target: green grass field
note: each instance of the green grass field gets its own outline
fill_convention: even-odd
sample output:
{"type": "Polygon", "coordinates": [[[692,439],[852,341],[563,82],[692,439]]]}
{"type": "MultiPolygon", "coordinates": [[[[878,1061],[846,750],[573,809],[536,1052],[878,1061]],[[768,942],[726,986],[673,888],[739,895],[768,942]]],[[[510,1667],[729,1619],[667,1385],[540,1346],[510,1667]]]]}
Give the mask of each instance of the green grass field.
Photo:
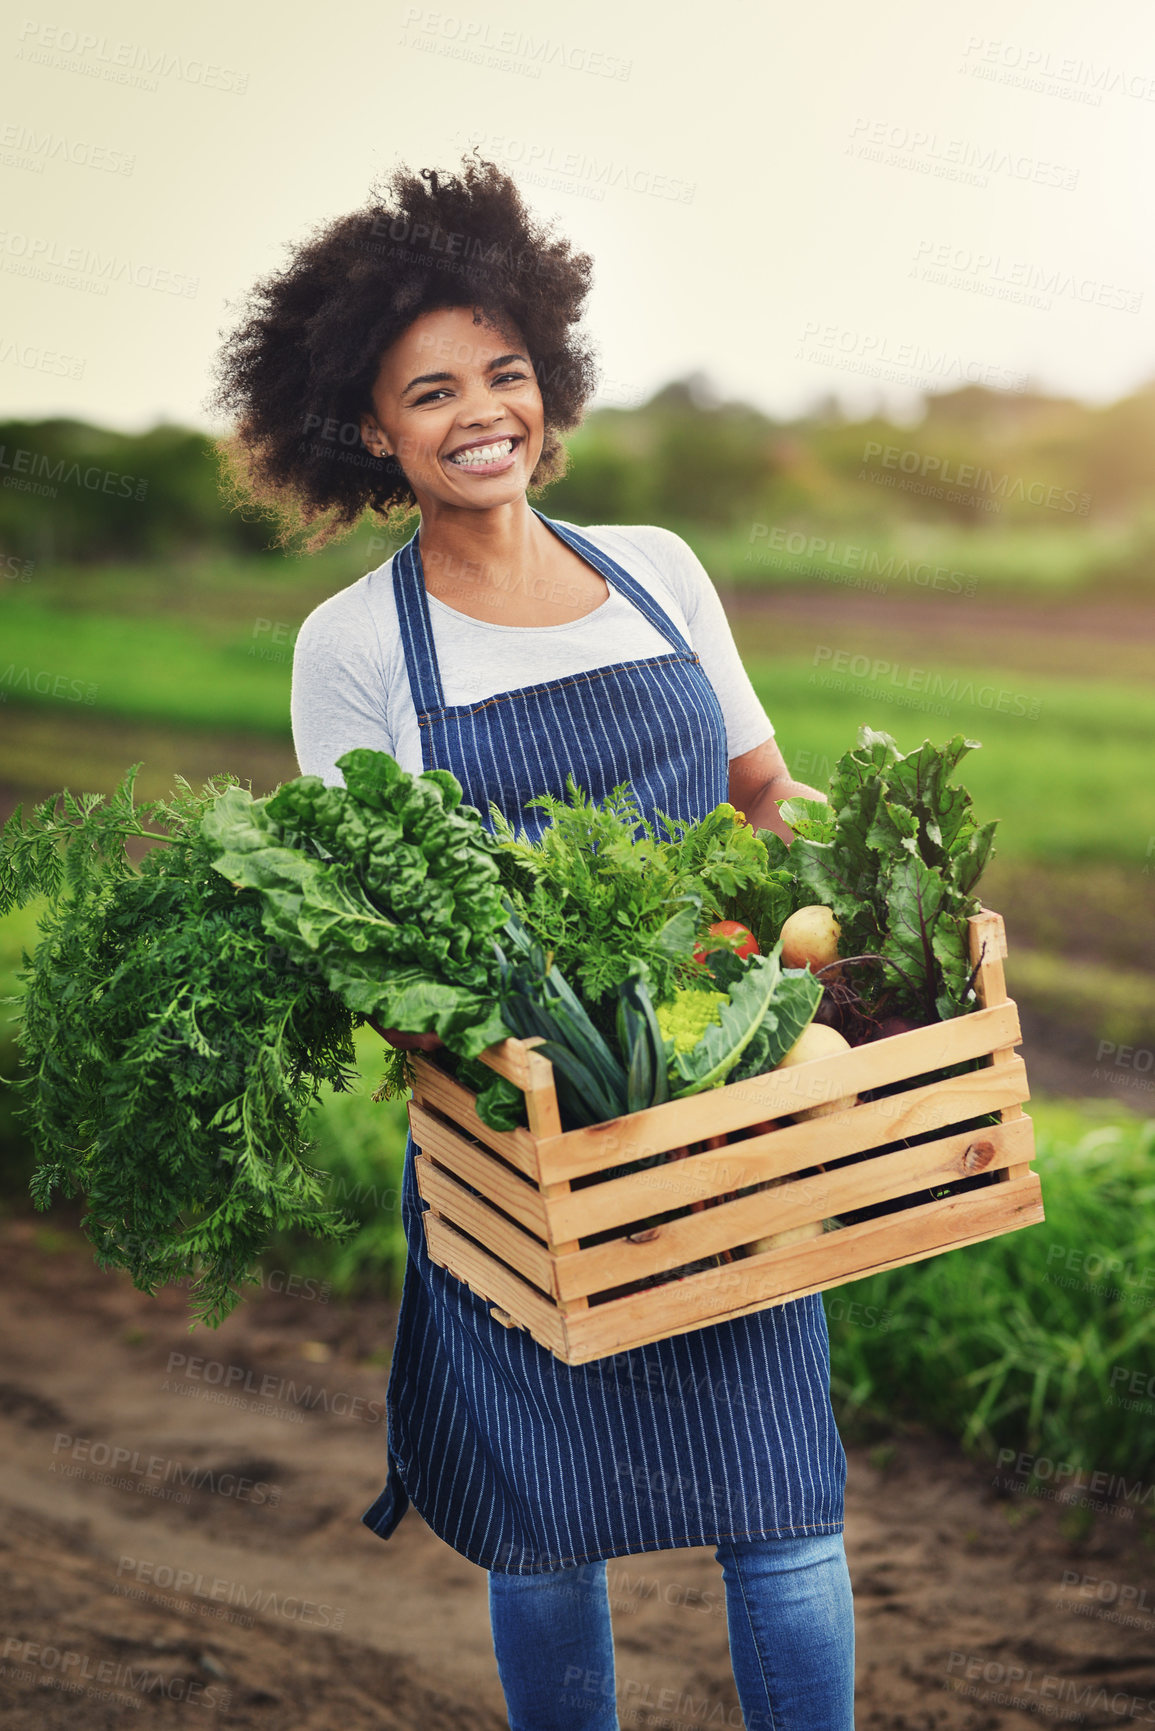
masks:
{"type": "MultiPolygon", "coordinates": [[[[1104,675],[1061,679],[953,659],[945,643],[926,640],[921,653],[885,654],[857,650],[853,632],[845,628],[805,651],[746,657],[751,676],[782,738],[786,759],[799,777],[822,786],[836,757],[851,746],[862,723],[891,732],[905,750],[928,736],[939,741],[959,732],[982,741],[983,750],[966,761],[962,775],[984,814],[1004,819],[999,845],[1005,856],[1058,860],[1114,860],[1141,867],[1155,834],[1155,778],[1149,773],[1155,739],[1155,689],[1104,675]]],[[[286,738],[293,634],[302,616],[288,608],[243,617],[153,616],[55,608],[22,596],[6,598],[0,694],[10,706],[32,706],[83,727],[86,718],[119,718],[140,725],[140,756],[147,758],[149,725],[261,733],[286,738]],[[77,683],[93,701],[51,694],[58,675],[77,683]]]]}

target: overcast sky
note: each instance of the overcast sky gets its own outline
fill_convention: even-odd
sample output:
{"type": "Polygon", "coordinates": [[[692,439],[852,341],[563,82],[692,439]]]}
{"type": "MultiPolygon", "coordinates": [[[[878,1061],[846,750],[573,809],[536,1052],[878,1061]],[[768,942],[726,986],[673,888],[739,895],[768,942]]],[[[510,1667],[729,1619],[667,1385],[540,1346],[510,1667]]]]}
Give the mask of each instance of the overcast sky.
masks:
{"type": "Polygon", "coordinates": [[[909,416],[920,392],[973,379],[1010,392],[1032,386],[1104,403],[1155,377],[1155,231],[1150,190],[1155,163],[1155,9],[1148,0],[972,0],[961,9],[923,0],[819,0],[719,5],[460,1],[457,11],[384,2],[280,0],[275,8],[213,0],[179,13],[137,0],[108,0],[96,9],[62,0],[57,8],[12,12],[0,32],[3,71],[0,416],[69,414],[130,430],[164,419],[204,426],[218,331],[255,278],[284,261],[286,245],[364,201],[374,175],[395,165],[453,167],[473,141],[514,171],[530,203],[596,259],[589,323],[604,366],[603,400],[632,404],[671,378],[703,369],[724,392],[788,417],[833,391],[853,414],[879,403],[909,416]]]}

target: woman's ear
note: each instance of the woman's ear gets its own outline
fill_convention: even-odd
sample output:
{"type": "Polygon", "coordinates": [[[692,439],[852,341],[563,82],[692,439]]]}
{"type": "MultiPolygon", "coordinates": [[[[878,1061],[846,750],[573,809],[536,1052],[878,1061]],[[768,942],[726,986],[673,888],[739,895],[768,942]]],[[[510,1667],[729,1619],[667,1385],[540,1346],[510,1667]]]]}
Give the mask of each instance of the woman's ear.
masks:
{"type": "Polygon", "coordinates": [[[374,419],[368,416],[362,416],[360,426],[362,443],[372,456],[380,458],[390,457],[392,454],[385,436],[374,419]]]}

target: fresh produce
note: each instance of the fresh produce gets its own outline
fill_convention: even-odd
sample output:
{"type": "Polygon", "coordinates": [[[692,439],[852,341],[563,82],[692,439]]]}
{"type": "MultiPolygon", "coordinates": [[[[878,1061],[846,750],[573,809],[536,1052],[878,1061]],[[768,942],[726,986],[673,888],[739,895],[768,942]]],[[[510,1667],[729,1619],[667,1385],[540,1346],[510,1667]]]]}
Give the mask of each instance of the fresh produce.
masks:
{"type": "Polygon", "coordinates": [[[48,897],[35,954],[25,959],[21,1044],[30,1075],[22,1083],[23,1115],[43,1156],[30,1183],[36,1207],[47,1208],[54,1191],[87,1196],[84,1226],[100,1266],[125,1268],[142,1291],[191,1277],[193,1317],[215,1326],[234,1308],[254,1259],[275,1231],[296,1226],[324,1239],[344,1236],[353,1226],[324,1206],[324,1176],[308,1165],[308,1112],[324,1081],[341,1090],[354,1081],[353,1016],[313,972],[285,964],[268,939],[259,894],[235,890],[215,868],[199,822],[221,792],[211,785],[198,797],[183,780],[174,801],[134,804],[135,765],[111,800],[65,793],[9,820],[0,846],[0,912],[48,897]],[[129,858],[126,842],[154,842],[138,870],[129,858]]]}
{"type": "Polygon", "coordinates": [[[978,743],[957,735],[940,749],[928,742],[904,756],[889,735],[862,727],[856,748],[839,759],[830,781],[828,803],[800,799],[783,802],[781,811],[796,837],[789,847],[770,831],[759,832],[771,869],[786,871],[795,885],[796,907],[817,902],[829,909],[840,926],[839,950],[846,971],[852,957],[869,956],[876,985],[863,988],[861,1024],[876,1024],[882,1016],[898,1014],[918,1025],[954,1017],[974,1007],[966,920],[980,908],[974,888],[991,854],[995,823],[977,825],[967,791],[950,782],[958,763],[978,743]]]}
{"type": "Polygon", "coordinates": [[[742,1247],[743,1254],[747,1256],[809,1240],[823,1235],[825,1229],[822,1222],[809,1222],[768,1235],[764,1235],[742,1247]]]}
{"type": "MultiPolygon", "coordinates": [[[[477,1095],[482,1120],[504,1130],[524,1122],[524,1096],[477,1059],[509,1034],[536,1039],[553,1065],[564,1128],[616,1118],[975,1007],[965,929],[995,827],[974,822],[969,796],[950,779],[970,740],[902,755],[888,736],[864,728],[831,777],[829,801],[786,802],[794,843],[752,829],[725,803],[697,822],[643,819],[626,785],[596,804],[570,781],[567,798],[539,797],[551,820],[537,843],[461,804],[461,786],[445,771],[409,776],[386,754],[358,749],[340,759],[344,788],[303,776],[258,799],[225,776],[196,796],[183,781],[174,800],[135,806],[132,771],[111,801],[65,794],[11,820],[0,839],[0,912],[41,895],[49,900],[24,1002],[25,1112],[43,1153],[31,1189],[41,1208],[56,1188],[88,1197],[85,1225],[103,1266],[124,1266],[144,1291],[189,1274],[201,1319],[216,1324],[235,1304],[254,1258],[287,1225],[339,1238],[351,1225],[323,1207],[323,1177],[306,1164],[308,1115],[322,1085],[349,1086],[357,1023],[440,1035],[445,1061],[477,1095]],[[152,843],[139,867],[126,848],[152,843]]],[[[408,1087],[408,1054],[392,1051],[382,1094],[408,1087]]],[[[853,1106],[851,1095],[797,1111],[803,1120],[853,1106]]]]}
{"type": "Polygon", "coordinates": [[[326,787],[319,777],[305,776],[286,784],[272,797],[256,799],[237,785],[227,789],[204,814],[202,829],[223,877],[258,893],[266,934],[296,961],[312,966],[349,1009],[393,1029],[434,1033],[469,1059],[510,1032],[498,1010],[494,940],[508,919],[491,838],[474,809],[460,807],[461,789],[455,778],[440,770],[410,777],[385,753],[361,749],[339,758],[345,788],[326,787]]]}
{"type": "Polygon", "coordinates": [[[595,804],[569,779],[567,800],[544,795],[530,802],[546,811],[551,821],[536,844],[524,840],[495,810],[492,814],[499,847],[495,857],[512,905],[573,987],[606,1036],[613,1036],[617,990],[632,974],[642,974],[655,1004],[669,997],[677,987],[712,982],[692,954],[711,923],[729,914],[728,899],[756,891],[767,875],[766,855],[760,840],[727,803],[717,807],[697,824],[663,819],[660,833],[642,817],[625,783],[595,804]]]}
{"type": "Polygon", "coordinates": [[[731,986],[716,1021],[707,1024],[698,1043],[688,1052],[675,1051],[671,1068],[675,1081],[671,1091],[674,1097],[695,1093],[723,1083],[737,1068],[748,1047],[758,1037],[759,1069],[771,1069],[794,1037],[799,1023],[814,1015],[822,991],[805,972],[788,973],[782,969],[777,945],[770,955],[752,957],[744,974],[731,986]]]}
{"type": "MultiPolygon", "coordinates": [[[[559,1108],[566,1128],[600,1122],[664,1102],[669,1096],[665,1045],[647,991],[638,976],[631,976],[617,988],[617,1050],[604,1038],[567,982],[514,915],[505,927],[516,956],[511,962],[500,949],[502,1014],[519,1037],[541,1039],[537,1050],[553,1064],[559,1108]]],[[[492,1115],[492,1105],[479,1096],[478,1109],[495,1128],[513,1127],[492,1115]]]]}
{"type": "Polygon", "coordinates": [[[760,952],[758,944],[749,928],[736,920],[721,920],[710,924],[707,935],[722,941],[717,945],[700,944],[693,950],[693,959],[700,963],[707,963],[709,955],[719,948],[723,948],[741,959],[760,952]]]}
{"type": "MultiPolygon", "coordinates": [[[[815,1021],[809,1024],[775,1067],[779,1070],[849,1051],[849,1042],[835,1029],[815,1021]]],[[[820,1102],[810,1107],[795,1110],[793,1116],[796,1121],[805,1121],[853,1107],[857,1102],[857,1093],[836,1099],[820,1102]]]]}
{"type": "Polygon", "coordinates": [[[730,1003],[729,994],[691,988],[676,990],[672,998],[658,1006],[656,1010],[658,1025],[664,1038],[673,1042],[675,1052],[681,1054],[691,1051],[703,1037],[710,1024],[720,1024],[721,1005],[730,1003]]]}
{"type": "Polygon", "coordinates": [[[808,967],[814,972],[831,967],[837,961],[840,926],[829,908],[817,903],[797,909],[783,924],[781,936],[783,961],[790,967],[808,967]]]}

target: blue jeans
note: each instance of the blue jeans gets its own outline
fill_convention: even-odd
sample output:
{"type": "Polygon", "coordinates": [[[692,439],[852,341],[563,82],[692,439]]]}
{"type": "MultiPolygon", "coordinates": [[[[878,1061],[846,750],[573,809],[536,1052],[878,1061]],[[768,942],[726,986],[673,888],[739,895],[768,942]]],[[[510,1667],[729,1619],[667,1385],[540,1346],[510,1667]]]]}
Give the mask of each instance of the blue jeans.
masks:
{"type": "MultiPolygon", "coordinates": [[[[841,1533],[802,1537],[723,1541],[714,1552],[723,1570],[731,1660],[746,1731],[854,1731],[854,1635],[852,1591],[841,1533]]],[[[489,1606],[499,1675],[506,1700],[511,1731],[619,1731],[613,1641],[605,1562],[596,1562],[548,1573],[521,1575],[489,1572],[489,1606]]],[[[625,1702],[640,1712],[657,1704],[636,1681],[626,1688],[625,1702]]],[[[661,1704],[679,1716],[672,1694],[661,1704]]]]}

